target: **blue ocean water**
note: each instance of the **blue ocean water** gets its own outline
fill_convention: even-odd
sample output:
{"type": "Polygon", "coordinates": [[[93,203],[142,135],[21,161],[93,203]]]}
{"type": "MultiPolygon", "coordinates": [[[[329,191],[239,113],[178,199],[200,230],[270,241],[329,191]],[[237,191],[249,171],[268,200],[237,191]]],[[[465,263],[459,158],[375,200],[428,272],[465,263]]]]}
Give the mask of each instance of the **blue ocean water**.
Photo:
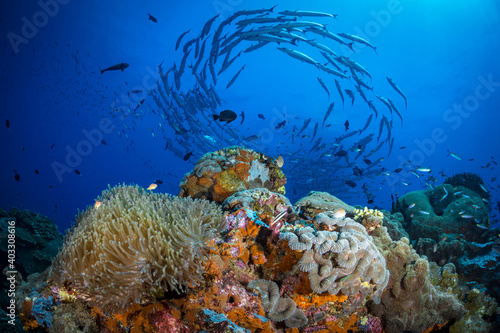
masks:
{"type": "MultiPolygon", "coordinates": [[[[41,1],[1,2],[0,21],[2,35],[1,66],[2,122],[0,132],[2,147],[0,208],[8,209],[13,206],[39,212],[53,219],[62,231],[70,226],[77,211],[94,204],[94,199],[110,184],[135,183],[145,187],[158,179],[164,182],[156,191],[177,194],[182,177],[203,153],[215,150],[207,143],[215,138],[217,150],[232,144],[244,145],[272,156],[284,156],[283,172],[288,176],[287,195],[293,202],[313,190],[327,191],[351,204],[368,205],[363,184],[376,196],[371,205],[390,210],[392,199],[411,191],[425,189],[456,173],[471,172],[481,176],[492,195],[492,223],[499,222],[500,183],[497,179],[500,142],[498,133],[500,96],[500,37],[499,1],[284,1],[278,2],[237,0],[168,2],[96,1],[41,1]],[[362,77],[375,89],[368,97],[375,100],[379,114],[364,132],[351,138],[341,149],[349,149],[350,162],[332,156],[340,149],[334,139],[346,133],[344,124],[348,119],[351,130],[361,130],[372,112],[356,91],[353,107],[348,96],[343,107],[332,76],[309,64],[293,58],[276,49],[280,46],[312,54],[312,47],[300,41],[294,45],[272,43],[252,52],[242,53],[218,79],[217,92],[223,101],[216,111],[234,110],[239,118],[228,124],[200,122],[201,128],[177,136],[150,93],[158,95],[159,65],[165,70],[181,65],[184,43],[200,34],[206,22],[218,14],[209,35],[227,18],[240,10],[269,8],[276,5],[274,12],[299,9],[339,14],[337,18],[306,18],[325,25],[329,31],[363,36],[377,51],[356,42],[355,52],[330,42],[335,52],[349,57],[366,68],[373,79],[362,77]],[[375,99],[375,94],[390,98],[401,112],[404,123],[393,113],[392,133],[385,144],[368,159],[380,163],[360,176],[353,175],[353,167],[366,168],[363,157],[376,147],[382,115],[391,118],[386,106],[375,99]],[[393,78],[408,100],[407,110],[401,96],[388,84],[386,77],[393,78]],[[122,62],[130,65],[123,71],[109,71],[101,74],[100,70],[122,62]],[[308,117],[312,121],[301,135],[291,140],[294,125],[300,130],[308,117]],[[336,105],[326,123],[329,127],[321,128],[325,112],[333,101],[336,105]],[[356,142],[372,133],[374,137],[368,145],[357,147],[356,142]],[[225,86],[244,64],[244,69],[231,87],[225,86]],[[175,45],[179,35],[190,29],[176,52],[175,45]],[[330,98],[318,82],[317,76],[326,81],[330,98]],[[310,151],[319,137],[324,148],[310,151]],[[194,155],[185,162],[181,156],[192,151],[194,155]],[[206,150],[196,146],[194,142],[206,142],[206,150]],[[246,137],[259,136],[258,142],[249,142],[246,137]],[[319,128],[313,141],[313,127],[318,122],[319,128]],[[430,168],[430,172],[414,172],[418,168],[430,168]],[[284,128],[275,130],[281,121],[286,121],[284,128]],[[357,184],[354,188],[345,184],[349,180],[357,184]],[[164,149],[169,138],[174,145],[164,149]],[[364,149],[356,161],[357,149],[364,149]],[[388,147],[394,138],[391,155],[388,147]],[[149,19],[148,12],[158,21],[149,19]],[[242,124],[240,114],[246,114],[242,124]],[[173,148],[181,152],[175,156],[173,148]]],[[[197,60],[188,58],[180,90],[185,92],[197,82],[188,67],[197,60]]],[[[225,28],[223,36],[237,31],[234,24],[225,28]]],[[[177,109],[177,114],[189,130],[188,119],[177,109]]],[[[232,56],[257,42],[246,42],[232,56]]],[[[312,41],[326,44],[325,39],[317,35],[312,41]]],[[[385,128],[381,140],[386,140],[387,133],[385,128]]],[[[316,49],[314,57],[322,57],[316,49]]]]}

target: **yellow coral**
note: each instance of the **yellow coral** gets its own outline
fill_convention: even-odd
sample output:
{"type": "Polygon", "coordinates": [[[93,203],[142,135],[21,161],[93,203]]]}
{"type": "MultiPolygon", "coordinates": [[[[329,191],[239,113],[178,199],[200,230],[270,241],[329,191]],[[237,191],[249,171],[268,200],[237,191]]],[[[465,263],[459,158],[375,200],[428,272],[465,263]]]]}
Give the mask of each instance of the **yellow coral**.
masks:
{"type": "Polygon", "coordinates": [[[354,215],[354,220],[358,221],[361,220],[368,218],[370,216],[374,216],[383,219],[384,217],[383,213],[378,210],[374,209],[369,209],[368,207],[364,207],[364,209],[359,209],[355,208],[354,211],[355,217],[354,215]]]}

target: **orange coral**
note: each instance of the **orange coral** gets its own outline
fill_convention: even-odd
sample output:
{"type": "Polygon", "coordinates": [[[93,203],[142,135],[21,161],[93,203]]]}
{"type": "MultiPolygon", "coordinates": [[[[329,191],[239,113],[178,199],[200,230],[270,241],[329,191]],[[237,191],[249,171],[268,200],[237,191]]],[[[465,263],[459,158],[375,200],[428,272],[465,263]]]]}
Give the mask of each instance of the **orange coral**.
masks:
{"type": "Polygon", "coordinates": [[[243,235],[247,238],[253,238],[254,241],[256,238],[261,227],[254,222],[255,221],[249,220],[245,229],[244,230],[243,235]]]}
{"type": "Polygon", "coordinates": [[[206,272],[206,276],[220,278],[224,269],[227,268],[227,263],[223,261],[221,257],[217,255],[218,256],[212,256],[205,262],[204,267],[206,272]]]}
{"type": "Polygon", "coordinates": [[[265,263],[267,260],[264,253],[260,245],[254,244],[250,247],[250,251],[253,263],[257,265],[261,265],[265,263]]]}
{"type": "Polygon", "coordinates": [[[107,317],[96,307],[92,308],[91,314],[97,318],[99,317],[103,319],[103,323],[109,332],[123,332],[123,328],[133,333],[138,333],[142,332],[147,333],[151,332],[152,333],[157,331],[157,330],[150,318],[152,314],[165,310],[164,304],[159,303],[154,303],[146,306],[142,306],[139,304],[132,305],[127,312],[119,313],[114,314],[112,317],[107,317]]]}
{"type": "Polygon", "coordinates": [[[27,331],[38,328],[40,325],[36,320],[36,318],[31,314],[32,306],[32,300],[25,300],[22,305],[22,312],[20,313],[20,317],[23,328],[27,331]]]}
{"type": "Polygon", "coordinates": [[[276,246],[271,246],[267,255],[267,262],[263,266],[267,273],[265,274],[270,276],[272,280],[276,280],[275,277],[276,275],[281,274],[292,271],[294,265],[301,259],[302,253],[298,251],[291,250],[288,246],[288,242],[281,242],[276,246]]]}
{"type": "Polygon", "coordinates": [[[311,296],[297,295],[292,298],[300,308],[306,308],[312,306],[319,307],[329,302],[332,303],[341,303],[347,300],[347,296],[343,295],[339,296],[326,293],[319,295],[309,295],[311,296]]]}
{"type": "Polygon", "coordinates": [[[265,323],[260,319],[254,316],[249,316],[245,310],[241,308],[235,308],[227,313],[227,318],[229,319],[241,327],[249,329],[253,332],[256,332],[258,329],[258,332],[274,332],[271,325],[270,321],[265,323]]]}
{"type": "MultiPolygon", "coordinates": [[[[210,178],[199,178],[197,182],[198,184],[199,185],[205,188],[207,188],[213,185],[213,180],[210,178]]],[[[216,179],[216,177],[213,178],[216,179]]]]}
{"type": "Polygon", "coordinates": [[[347,333],[351,331],[356,331],[359,326],[360,317],[358,315],[354,314],[347,318],[341,318],[340,320],[336,321],[329,321],[324,324],[329,327],[328,328],[325,332],[343,333],[347,333]]]}
{"type": "Polygon", "coordinates": [[[250,165],[245,163],[237,163],[235,167],[235,172],[241,177],[239,178],[246,182],[245,180],[249,178],[247,177],[251,174],[249,173],[250,167],[250,165]]]}

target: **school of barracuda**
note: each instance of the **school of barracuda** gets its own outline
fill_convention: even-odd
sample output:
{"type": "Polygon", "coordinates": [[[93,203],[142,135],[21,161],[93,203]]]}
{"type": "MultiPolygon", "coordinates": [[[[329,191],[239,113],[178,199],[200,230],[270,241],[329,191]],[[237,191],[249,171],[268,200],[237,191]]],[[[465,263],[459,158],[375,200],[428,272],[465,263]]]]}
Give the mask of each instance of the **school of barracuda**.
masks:
{"type": "MultiPolygon", "coordinates": [[[[326,28],[333,23],[326,24],[310,21],[314,18],[335,21],[337,15],[319,12],[288,10],[277,12],[274,8],[238,11],[223,20],[217,15],[206,22],[201,32],[190,40],[191,28],[177,38],[175,50],[183,54],[180,64],[166,65],[162,62],[158,67],[161,80],[150,94],[158,109],[151,107],[150,111],[164,119],[158,124],[165,143],[165,148],[186,161],[192,157],[198,158],[205,153],[233,145],[245,146],[271,155],[283,154],[288,165],[287,176],[295,185],[305,189],[325,190],[337,187],[356,187],[362,175],[369,178],[387,173],[381,164],[385,157],[391,154],[394,143],[392,132],[394,112],[403,121],[401,113],[393,100],[375,93],[370,83],[372,78],[368,70],[351,58],[336,53],[333,49],[348,50],[355,55],[353,47],[364,47],[376,54],[376,48],[363,38],[346,33],[333,33],[326,28]],[[285,119],[275,127],[279,143],[270,147],[262,143],[258,135],[243,136],[234,126],[228,124],[236,117],[214,121],[221,110],[228,108],[220,94],[233,85],[244,70],[248,70],[242,62],[247,54],[263,48],[272,48],[310,66],[312,70],[318,71],[318,89],[323,89],[330,98],[331,92],[338,96],[337,103],[332,102],[325,111],[324,119],[316,121],[310,117],[304,120],[285,119]],[[355,104],[366,104],[366,123],[360,130],[349,130],[349,120],[344,124],[345,132],[337,136],[321,135],[327,121],[336,108],[351,107],[355,104]],[[170,139],[165,127],[168,123],[175,133],[175,140],[170,139]],[[236,73],[229,76],[229,67],[238,65],[236,73]],[[378,118],[379,127],[369,132],[370,124],[375,124],[378,118]],[[334,89],[329,88],[326,82],[335,82],[334,89]],[[342,177],[330,177],[343,171],[342,177]],[[185,81],[196,83],[187,87],[185,81]],[[221,22],[218,26],[214,24],[218,18],[221,22]],[[312,127],[312,135],[304,135],[309,132],[312,127]],[[308,144],[305,150],[301,143],[308,144]],[[328,182],[320,180],[327,178],[328,182]]],[[[391,78],[387,77],[389,89],[394,89],[407,105],[406,97],[400,88],[391,78]]],[[[364,183],[362,188],[369,200],[374,196],[364,183]]],[[[237,122],[244,123],[246,113],[242,111],[237,122]]],[[[264,119],[264,115],[258,114],[259,118],[264,119]]]]}

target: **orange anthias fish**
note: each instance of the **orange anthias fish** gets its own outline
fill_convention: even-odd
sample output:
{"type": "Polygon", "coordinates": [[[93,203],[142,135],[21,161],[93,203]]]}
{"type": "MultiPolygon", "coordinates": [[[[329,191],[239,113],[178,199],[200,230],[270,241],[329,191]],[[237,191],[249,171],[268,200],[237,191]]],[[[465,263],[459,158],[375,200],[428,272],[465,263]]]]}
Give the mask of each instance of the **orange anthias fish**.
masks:
{"type": "Polygon", "coordinates": [[[96,199],[94,206],[95,209],[97,209],[101,206],[102,202],[101,202],[97,200],[96,199]]]}
{"type": "Polygon", "coordinates": [[[149,190],[153,190],[157,188],[158,186],[158,184],[154,183],[153,183],[146,189],[149,190]]]}

